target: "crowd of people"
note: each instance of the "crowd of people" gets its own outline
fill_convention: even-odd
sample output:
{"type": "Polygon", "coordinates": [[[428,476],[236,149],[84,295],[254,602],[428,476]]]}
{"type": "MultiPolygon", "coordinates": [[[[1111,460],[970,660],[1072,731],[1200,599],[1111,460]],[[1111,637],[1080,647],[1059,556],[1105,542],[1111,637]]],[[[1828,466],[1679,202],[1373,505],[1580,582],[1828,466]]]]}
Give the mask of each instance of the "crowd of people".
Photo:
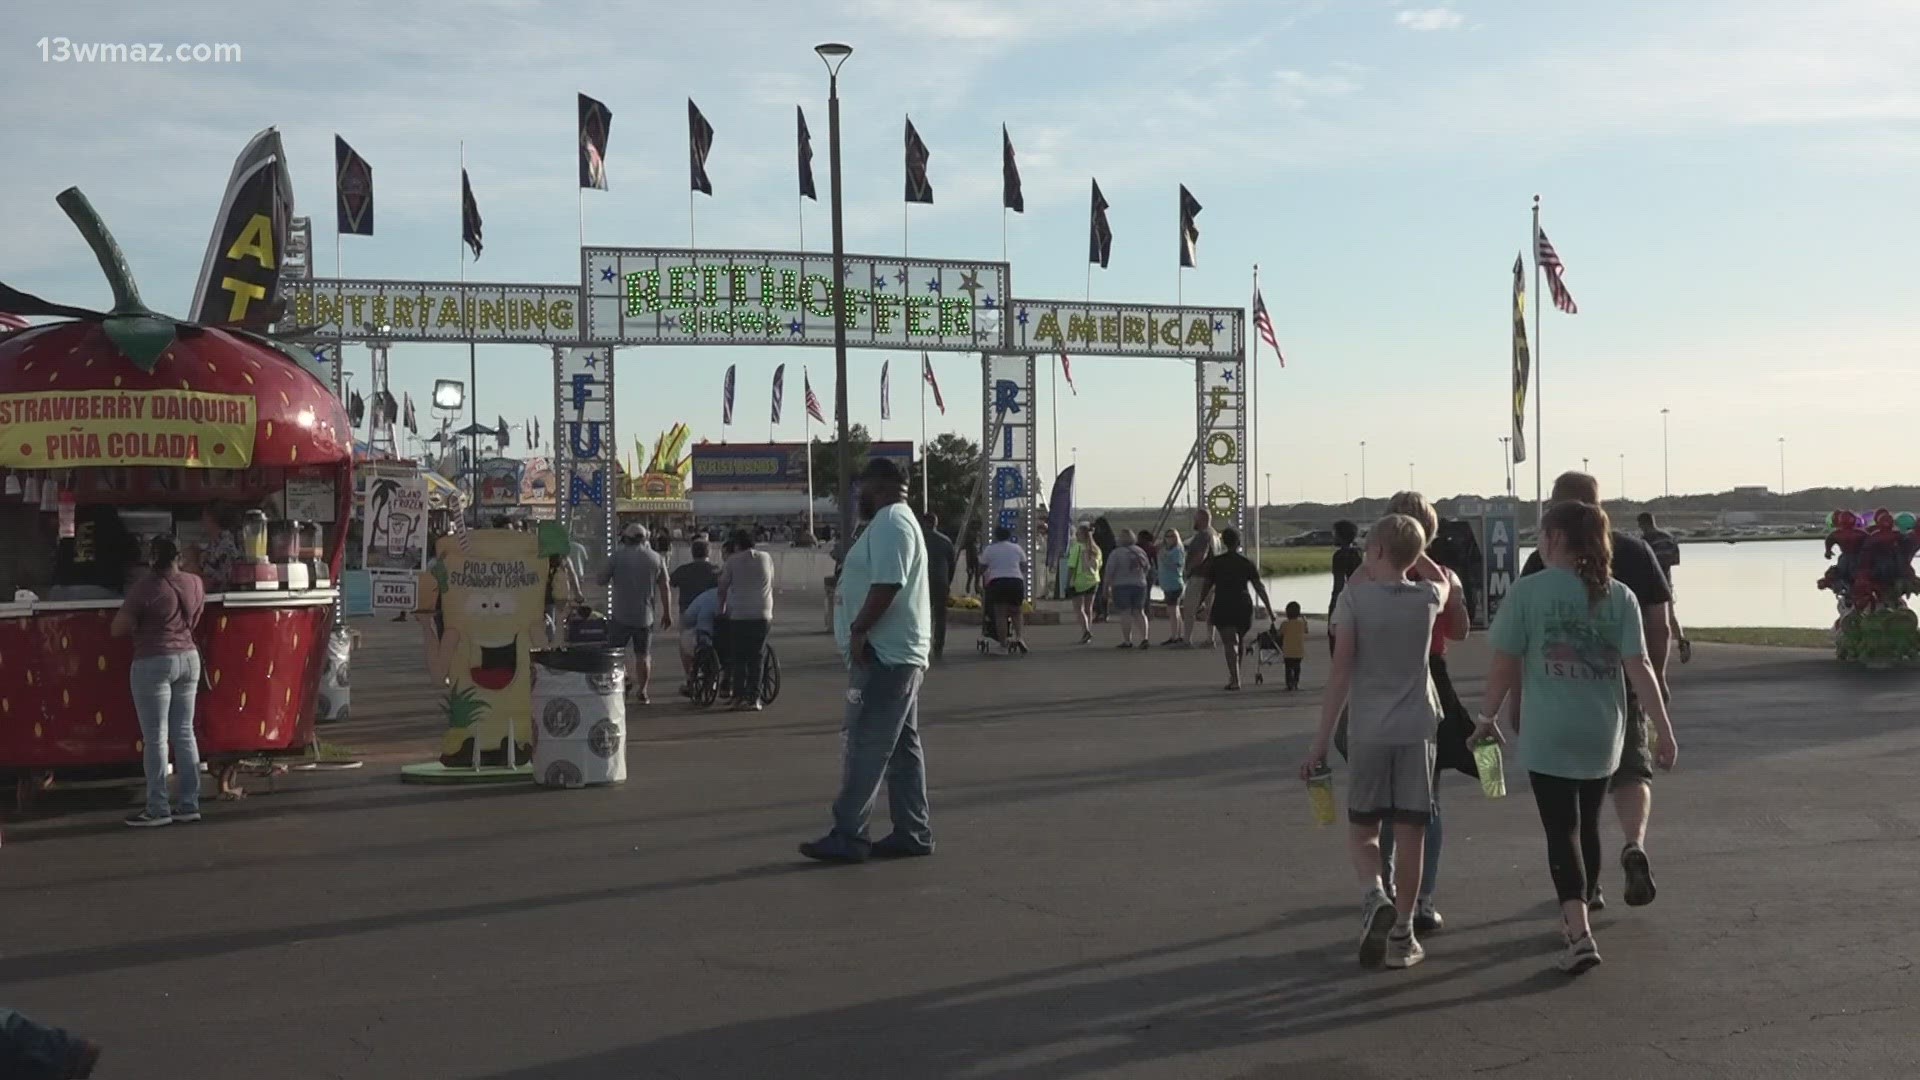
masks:
{"type": "Polygon", "coordinates": [[[1620,857],[1628,906],[1651,904],[1657,893],[1645,845],[1655,769],[1672,769],[1679,750],[1666,704],[1666,652],[1678,626],[1668,575],[1645,540],[1612,529],[1591,475],[1569,472],[1558,479],[1534,556],[1502,602],[1489,633],[1493,655],[1479,716],[1469,721],[1445,668],[1445,643],[1465,636],[1467,615],[1458,577],[1428,557],[1438,518],[1418,494],[1401,493],[1338,574],[1329,630],[1333,658],[1319,723],[1300,773],[1307,780],[1323,774],[1332,747],[1346,754],[1350,861],[1363,893],[1359,959],[1364,966],[1412,967],[1426,956],[1420,937],[1445,925],[1431,899],[1442,859],[1438,779],[1443,768],[1478,773],[1473,747],[1515,741],[1543,830],[1564,933],[1560,969],[1577,975],[1602,961],[1589,916],[1602,907],[1600,814],[1610,792],[1624,836],[1620,857]]]}

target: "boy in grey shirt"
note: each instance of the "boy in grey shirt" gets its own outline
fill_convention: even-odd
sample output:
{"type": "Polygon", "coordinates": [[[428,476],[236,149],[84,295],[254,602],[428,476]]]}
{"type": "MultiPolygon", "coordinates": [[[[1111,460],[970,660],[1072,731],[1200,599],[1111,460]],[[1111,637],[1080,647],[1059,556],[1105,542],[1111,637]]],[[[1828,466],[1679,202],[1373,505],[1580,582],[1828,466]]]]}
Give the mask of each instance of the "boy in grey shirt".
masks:
{"type": "Polygon", "coordinates": [[[1389,514],[1374,525],[1368,534],[1365,560],[1343,591],[1330,620],[1336,632],[1333,667],[1323,701],[1321,722],[1302,773],[1304,778],[1325,767],[1330,740],[1341,711],[1348,703],[1350,856],[1365,892],[1360,959],[1364,966],[1411,967],[1425,958],[1412,926],[1424,856],[1425,830],[1433,810],[1434,739],[1441,712],[1427,661],[1435,620],[1446,604],[1449,588],[1445,573],[1423,553],[1427,538],[1420,523],[1405,515],[1389,514]],[[1394,829],[1397,899],[1389,902],[1381,879],[1380,834],[1387,827],[1394,829]]]}

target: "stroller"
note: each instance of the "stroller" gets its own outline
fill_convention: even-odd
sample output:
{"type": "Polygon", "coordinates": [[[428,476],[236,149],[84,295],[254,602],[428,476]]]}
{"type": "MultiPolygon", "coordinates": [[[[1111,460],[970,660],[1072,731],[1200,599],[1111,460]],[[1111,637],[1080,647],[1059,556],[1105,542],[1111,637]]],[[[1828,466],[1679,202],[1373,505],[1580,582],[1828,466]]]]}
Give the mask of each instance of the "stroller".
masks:
{"type": "Polygon", "coordinates": [[[1264,684],[1264,671],[1266,667],[1279,665],[1282,661],[1282,653],[1279,628],[1271,625],[1265,629],[1249,637],[1243,646],[1244,654],[1256,657],[1254,680],[1256,684],[1264,684]]]}

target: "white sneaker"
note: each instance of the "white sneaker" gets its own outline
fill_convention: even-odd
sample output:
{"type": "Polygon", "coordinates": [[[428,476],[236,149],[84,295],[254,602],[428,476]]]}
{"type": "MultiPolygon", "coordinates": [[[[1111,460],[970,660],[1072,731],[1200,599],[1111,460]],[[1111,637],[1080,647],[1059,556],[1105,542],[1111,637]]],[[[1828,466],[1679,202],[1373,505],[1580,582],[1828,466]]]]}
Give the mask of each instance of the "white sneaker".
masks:
{"type": "Polygon", "coordinates": [[[1363,932],[1359,945],[1359,960],[1362,967],[1373,968],[1381,966],[1387,951],[1387,940],[1395,921],[1395,910],[1383,891],[1376,889],[1369,892],[1363,903],[1363,932]]]}
{"type": "Polygon", "coordinates": [[[1424,948],[1416,937],[1412,926],[1396,927],[1389,935],[1386,944],[1385,966],[1389,968],[1406,969],[1421,963],[1425,958],[1424,948]]]}
{"type": "Polygon", "coordinates": [[[1578,975],[1600,964],[1602,959],[1590,932],[1569,943],[1566,951],[1557,963],[1558,969],[1569,975],[1578,975]]]}

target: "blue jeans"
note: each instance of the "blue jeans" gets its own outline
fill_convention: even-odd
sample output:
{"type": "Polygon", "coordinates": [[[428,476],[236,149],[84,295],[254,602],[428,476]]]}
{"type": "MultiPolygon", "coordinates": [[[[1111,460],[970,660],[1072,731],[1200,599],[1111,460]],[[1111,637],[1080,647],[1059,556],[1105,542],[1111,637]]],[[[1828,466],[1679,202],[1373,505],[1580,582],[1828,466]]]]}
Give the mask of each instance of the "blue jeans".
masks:
{"type": "Polygon", "coordinates": [[[918,697],[925,671],[920,667],[887,665],[869,661],[851,666],[843,724],[843,766],[841,790],[832,807],[835,832],[852,839],[868,840],[868,821],[883,778],[887,784],[890,815],[895,833],[918,846],[932,844],[924,760],[918,730],[918,697]]]}
{"type": "MultiPolygon", "coordinates": [[[[1426,825],[1421,884],[1417,893],[1417,900],[1430,901],[1436,887],[1443,838],[1437,782],[1434,789],[1435,796],[1432,815],[1426,825]]],[[[1394,832],[1391,823],[1385,823],[1381,831],[1382,881],[1389,894],[1394,893],[1394,869],[1393,859],[1395,847],[1394,832]]]]}
{"type": "Polygon", "coordinates": [[[73,1057],[79,1051],[80,1041],[62,1029],[43,1026],[12,1009],[0,1008],[0,1075],[13,1080],[59,1080],[69,1074],[73,1057]]]}
{"type": "Polygon", "coordinates": [[[193,721],[201,664],[197,650],[133,659],[129,673],[132,695],[142,732],[147,813],[159,817],[199,812],[200,763],[193,721]],[[169,807],[165,769],[170,748],[180,793],[176,805],[169,807]]]}

